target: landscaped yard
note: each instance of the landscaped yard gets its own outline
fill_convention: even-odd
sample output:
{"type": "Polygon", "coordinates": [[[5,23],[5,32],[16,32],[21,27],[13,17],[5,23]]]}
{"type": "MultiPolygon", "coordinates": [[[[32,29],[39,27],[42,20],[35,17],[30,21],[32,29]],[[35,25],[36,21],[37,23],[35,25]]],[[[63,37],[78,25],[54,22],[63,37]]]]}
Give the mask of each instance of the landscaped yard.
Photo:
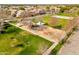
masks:
{"type": "Polygon", "coordinates": [[[59,13],[58,15],[64,16],[75,17],[79,16],[79,14],[73,13],[75,14],[63,13],[59,13]]]}
{"type": "Polygon", "coordinates": [[[51,18],[53,16],[49,14],[44,16],[43,17],[43,22],[47,23],[51,18]]]}
{"type": "Polygon", "coordinates": [[[52,43],[46,40],[45,39],[38,36],[32,34],[28,32],[22,30],[14,26],[10,25],[8,25],[10,26],[6,28],[4,33],[2,34],[0,34],[0,52],[1,56],[3,54],[14,54],[27,55],[41,54],[44,52],[52,45],[52,43]]]}
{"type": "Polygon", "coordinates": [[[53,27],[54,28],[60,29],[64,28],[67,24],[68,23],[68,19],[58,19],[54,18],[50,15],[47,15],[42,18],[44,18],[43,21],[44,22],[49,26],[53,27]]]}

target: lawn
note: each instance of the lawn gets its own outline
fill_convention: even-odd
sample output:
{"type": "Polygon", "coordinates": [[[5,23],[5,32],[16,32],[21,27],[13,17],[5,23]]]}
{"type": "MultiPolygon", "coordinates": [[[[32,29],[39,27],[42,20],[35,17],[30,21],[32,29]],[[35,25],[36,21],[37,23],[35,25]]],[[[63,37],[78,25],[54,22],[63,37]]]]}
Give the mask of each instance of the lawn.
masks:
{"type": "Polygon", "coordinates": [[[3,55],[1,54],[6,55],[20,55],[18,54],[23,55],[34,55],[39,54],[37,55],[41,54],[47,50],[52,44],[52,43],[43,38],[40,37],[32,34],[23,30],[20,29],[14,26],[10,25],[8,25],[10,26],[6,28],[4,33],[2,34],[0,34],[0,55],[3,55]]]}
{"type": "Polygon", "coordinates": [[[58,24],[52,25],[52,26],[56,28],[61,29],[65,27],[67,25],[68,21],[67,19],[59,19],[57,23],[58,24]]]}
{"type": "Polygon", "coordinates": [[[64,13],[59,13],[58,15],[64,16],[75,17],[79,16],[79,14],[75,13],[74,14],[64,13]]]}
{"type": "Polygon", "coordinates": [[[68,21],[67,19],[56,19],[54,20],[51,15],[47,15],[43,17],[43,22],[47,24],[45,25],[47,25],[54,28],[61,29],[63,28],[67,25],[68,21]],[[51,18],[53,22],[54,21],[56,20],[57,21],[56,24],[53,24],[52,22],[52,24],[48,22],[51,21],[51,18]]]}
{"type": "Polygon", "coordinates": [[[47,22],[51,19],[52,15],[48,14],[48,15],[43,16],[43,22],[45,23],[49,23],[47,22]]]}

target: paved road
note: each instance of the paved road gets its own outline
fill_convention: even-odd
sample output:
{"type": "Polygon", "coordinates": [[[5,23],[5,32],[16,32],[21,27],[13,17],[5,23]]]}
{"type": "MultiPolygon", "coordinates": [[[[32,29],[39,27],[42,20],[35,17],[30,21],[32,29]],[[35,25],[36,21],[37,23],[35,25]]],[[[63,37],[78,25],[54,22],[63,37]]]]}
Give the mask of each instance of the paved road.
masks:
{"type": "Polygon", "coordinates": [[[71,36],[68,40],[66,44],[61,48],[58,54],[61,55],[79,55],[79,30],[77,31],[72,35],[71,36]]]}

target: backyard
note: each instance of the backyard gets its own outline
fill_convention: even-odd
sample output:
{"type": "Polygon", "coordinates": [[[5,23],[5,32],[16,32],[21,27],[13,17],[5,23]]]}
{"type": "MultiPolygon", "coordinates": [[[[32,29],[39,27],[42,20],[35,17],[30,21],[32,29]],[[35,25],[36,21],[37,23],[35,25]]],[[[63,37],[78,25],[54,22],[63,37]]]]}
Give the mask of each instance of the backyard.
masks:
{"type": "Polygon", "coordinates": [[[4,33],[0,34],[0,52],[1,56],[2,54],[6,55],[10,54],[9,55],[15,54],[28,55],[32,55],[41,54],[45,52],[53,43],[52,43],[48,41],[43,38],[40,37],[36,35],[34,35],[26,31],[24,31],[14,26],[8,24],[8,28],[7,26],[4,31],[6,31],[4,33]]]}
{"type": "Polygon", "coordinates": [[[43,22],[47,25],[54,28],[62,30],[66,30],[65,31],[69,29],[69,28],[66,29],[67,26],[68,28],[69,24],[72,24],[73,20],[71,19],[65,19],[61,18],[63,19],[59,18],[53,17],[49,15],[47,15],[43,17],[43,22]]]}

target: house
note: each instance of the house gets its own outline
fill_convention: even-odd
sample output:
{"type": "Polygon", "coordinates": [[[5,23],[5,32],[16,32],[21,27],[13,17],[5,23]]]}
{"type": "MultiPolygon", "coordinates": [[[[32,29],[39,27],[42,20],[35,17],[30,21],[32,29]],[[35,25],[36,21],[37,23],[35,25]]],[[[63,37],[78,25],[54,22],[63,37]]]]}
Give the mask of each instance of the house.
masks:
{"type": "Polygon", "coordinates": [[[55,7],[51,7],[53,8],[50,8],[50,13],[53,14],[58,14],[60,12],[60,8],[55,7]]]}
{"type": "Polygon", "coordinates": [[[25,13],[25,10],[18,10],[16,16],[17,17],[21,17],[19,18],[24,17],[25,13]]]}
{"type": "Polygon", "coordinates": [[[8,8],[1,8],[0,11],[0,16],[1,20],[3,18],[8,18],[9,17],[11,13],[8,8]]]}
{"type": "Polygon", "coordinates": [[[16,9],[12,8],[11,10],[10,8],[11,14],[12,17],[16,17],[17,11],[16,9]]]}
{"type": "Polygon", "coordinates": [[[46,11],[44,9],[40,9],[38,10],[39,14],[46,14],[46,11]]]}

